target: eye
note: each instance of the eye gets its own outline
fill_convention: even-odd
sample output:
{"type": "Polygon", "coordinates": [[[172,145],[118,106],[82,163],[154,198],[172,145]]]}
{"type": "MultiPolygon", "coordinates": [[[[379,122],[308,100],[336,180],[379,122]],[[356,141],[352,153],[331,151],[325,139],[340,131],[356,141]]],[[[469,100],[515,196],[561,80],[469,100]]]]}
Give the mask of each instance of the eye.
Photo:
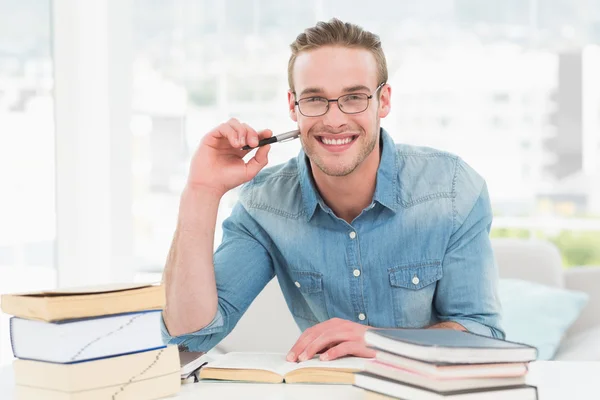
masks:
{"type": "Polygon", "coordinates": [[[324,99],[321,97],[311,97],[303,99],[302,100],[302,101],[307,103],[316,102],[322,102],[324,99]]]}
{"type": "Polygon", "coordinates": [[[353,101],[360,100],[364,99],[364,95],[360,94],[350,94],[345,98],[349,101],[353,101]]]}

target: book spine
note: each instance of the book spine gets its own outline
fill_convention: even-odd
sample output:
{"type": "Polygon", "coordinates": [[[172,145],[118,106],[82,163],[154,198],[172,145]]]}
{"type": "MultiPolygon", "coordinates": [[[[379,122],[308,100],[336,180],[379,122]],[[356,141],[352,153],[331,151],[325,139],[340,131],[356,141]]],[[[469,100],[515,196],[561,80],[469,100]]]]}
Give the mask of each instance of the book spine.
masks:
{"type": "Polygon", "coordinates": [[[11,317],[9,321],[10,340],[11,348],[12,352],[14,357],[17,357],[17,354],[15,350],[14,341],[13,325],[13,321],[15,317],[11,317]]]}

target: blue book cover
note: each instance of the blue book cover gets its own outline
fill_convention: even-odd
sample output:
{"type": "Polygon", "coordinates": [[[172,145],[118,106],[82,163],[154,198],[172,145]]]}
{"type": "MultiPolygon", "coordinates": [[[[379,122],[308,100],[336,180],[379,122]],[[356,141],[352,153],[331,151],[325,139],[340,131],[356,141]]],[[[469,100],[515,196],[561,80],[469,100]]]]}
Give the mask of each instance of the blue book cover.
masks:
{"type": "Polygon", "coordinates": [[[373,328],[368,330],[365,336],[366,343],[371,347],[410,358],[428,362],[453,363],[495,363],[528,362],[537,359],[537,348],[528,345],[485,336],[463,331],[448,329],[377,329],[373,328]]]}

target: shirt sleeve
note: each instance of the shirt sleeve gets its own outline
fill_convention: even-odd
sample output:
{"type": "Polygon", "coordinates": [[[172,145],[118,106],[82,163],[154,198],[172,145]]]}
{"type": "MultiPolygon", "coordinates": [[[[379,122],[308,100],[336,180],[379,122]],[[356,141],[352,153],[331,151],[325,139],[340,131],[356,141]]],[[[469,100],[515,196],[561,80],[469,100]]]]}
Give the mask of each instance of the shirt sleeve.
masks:
{"type": "Polygon", "coordinates": [[[164,343],[184,346],[190,351],[207,351],[211,349],[230,333],[254,299],[274,276],[273,264],[269,253],[258,238],[264,235],[260,227],[239,202],[234,208],[231,215],[223,222],[223,239],[214,256],[215,277],[218,295],[218,306],[216,314],[212,321],[205,327],[195,332],[175,337],[170,335],[162,318],[161,320],[161,330],[164,343]]]}
{"type": "Polygon", "coordinates": [[[452,321],[460,324],[473,333],[504,339],[505,334],[501,327],[501,307],[497,292],[498,280],[498,273],[489,236],[492,220],[492,211],[487,187],[484,180],[461,160],[458,160],[455,175],[455,196],[453,200],[453,229],[443,261],[443,276],[438,283],[434,302],[439,321],[452,321]]]}

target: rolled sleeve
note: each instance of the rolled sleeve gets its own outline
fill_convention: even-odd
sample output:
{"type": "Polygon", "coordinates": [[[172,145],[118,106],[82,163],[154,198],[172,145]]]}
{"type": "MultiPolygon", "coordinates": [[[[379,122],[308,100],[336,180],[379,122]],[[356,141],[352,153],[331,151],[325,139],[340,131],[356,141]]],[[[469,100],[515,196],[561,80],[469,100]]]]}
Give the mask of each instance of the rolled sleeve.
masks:
{"type": "Polygon", "coordinates": [[[473,333],[504,339],[505,335],[501,327],[501,308],[497,292],[498,274],[489,236],[492,220],[492,212],[487,188],[483,179],[461,161],[457,166],[456,190],[457,195],[454,201],[454,229],[449,241],[443,264],[443,277],[438,283],[434,300],[439,320],[457,322],[473,333]]]}
{"type": "Polygon", "coordinates": [[[161,315],[161,333],[164,344],[171,345],[183,346],[190,350],[207,352],[218,343],[213,343],[216,334],[221,333],[225,330],[225,325],[223,315],[219,309],[212,321],[205,327],[195,332],[179,336],[171,336],[165,324],[163,316],[161,315]]]}
{"type": "Polygon", "coordinates": [[[500,339],[504,339],[504,332],[497,328],[485,325],[479,322],[470,319],[460,318],[455,318],[451,321],[457,323],[464,327],[468,331],[479,335],[486,336],[500,339]]]}

